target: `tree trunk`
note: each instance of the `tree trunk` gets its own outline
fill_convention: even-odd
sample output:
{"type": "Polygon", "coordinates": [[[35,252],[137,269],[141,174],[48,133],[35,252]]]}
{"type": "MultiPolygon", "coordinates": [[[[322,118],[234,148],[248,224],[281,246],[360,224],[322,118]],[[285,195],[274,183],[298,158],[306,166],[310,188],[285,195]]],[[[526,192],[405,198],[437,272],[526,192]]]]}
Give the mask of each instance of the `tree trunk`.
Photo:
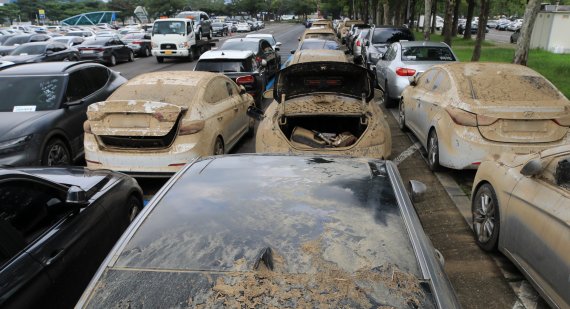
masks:
{"type": "Polygon", "coordinates": [[[461,2],[463,0],[455,0],[455,3],[453,15],[452,32],[452,37],[456,37],[457,36],[458,26],[459,13],[461,2]]]}
{"type": "Polygon", "coordinates": [[[369,22],[369,0],[364,0],[364,23],[368,24],[369,22]]]}
{"type": "Polygon", "coordinates": [[[481,11],[479,17],[477,36],[473,53],[471,61],[479,61],[481,54],[481,46],[483,41],[485,40],[486,26],[488,18],[490,6],[490,0],[481,0],[481,11]]]}
{"type": "Polygon", "coordinates": [[[471,39],[471,25],[473,17],[475,6],[475,0],[467,0],[468,2],[468,8],[466,20],[466,24],[465,25],[463,38],[466,39],[471,39]]]}
{"type": "Polygon", "coordinates": [[[446,10],[445,15],[443,32],[444,36],[444,42],[450,46],[451,46],[452,42],[452,34],[453,14],[453,10],[455,5],[453,0],[447,0],[446,3],[446,10]]]}
{"type": "Polygon", "coordinates": [[[437,17],[436,19],[437,13],[437,4],[438,0],[433,0],[432,12],[431,29],[431,34],[435,33],[436,27],[436,23],[437,17]]]}
{"type": "Polygon", "coordinates": [[[424,40],[429,42],[430,38],[431,13],[432,7],[432,1],[430,0],[425,0],[424,21],[423,29],[424,33],[424,40]]]}
{"type": "Polygon", "coordinates": [[[376,12],[376,16],[377,22],[376,20],[376,25],[380,25],[384,24],[383,19],[383,7],[381,3],[379,2],[382,0],[377,0],[378,2],[378,7],[376,12]]]}
{"type": "Polygon", "coordinates": [[[371,7],[373,14],[372,19],[372,23],[376,25],[378,25],[377,13],[378,9],[378,0],[372,0],[372,4],[371,7]]]}
{"type": "Polygon", "coordinates": [[[386,25],[391,25],[390,12],[390,7],[389,3],[384,3],[383,6],[384,12],[384,16],[383,18],[384,22],[382,22],[386,25]]]}
{"type": "Polygon", "coordinates": [[[411,0],[410,10],[410,14],[409,14],[407,23],[408,23],[410,29],[413,29],[414,25],[414,20],[416,12],[416,0],[411,0]]]}
{"type": "Polygon", "coordinates": [[[520,31],[520,35],[518,40],[514,58],[513,59],[513,63],[523,65],[527,65],[530,42],[531,36],[536,18],[538,14],[540,7],[541,1],[537,0],[529,0],[526,7],[524,17],[524,23],[523,23],[520,31]]]}

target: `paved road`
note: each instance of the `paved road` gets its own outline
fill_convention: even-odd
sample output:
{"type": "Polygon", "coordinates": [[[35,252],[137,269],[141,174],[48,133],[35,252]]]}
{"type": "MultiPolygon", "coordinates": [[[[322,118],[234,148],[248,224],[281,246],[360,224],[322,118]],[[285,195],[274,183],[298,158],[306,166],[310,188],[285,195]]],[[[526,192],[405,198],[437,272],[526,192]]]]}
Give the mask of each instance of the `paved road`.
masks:
{"type": "Polygon", "coordinates": [[[514,32],[508,31],[501,31],[493,29],[490,29],[488,33],[486,33],[486,37],[485,35],[486,40],[491,41],[503,43],[510,43],[510,38],[513,33],[514,32]]]}
{"type": "MultiPolygon", "coordinates": [[[[398,130],[391,110],[385,110],[392,131],[393,151],[392,159],[397,159],[404,182],[412,178],[425,182],[431,188],[425,201],[415,205],[424,228],[437,249],[442,252],[446,260],[445,270],[453,285],[464,308],[525,308],[534,309],[545,308],[545,304],[540,299],[530,285],[509,261],[499,254],[486,254],[475,245],[468,222],[470,214],[468,198],[462,190],[468,192],[474,176],[473,171],[446,171],[435,174],[430,172],[422,157],[422,152],[415,146],[413,137],[398,130]],[[457,195],[448,193],[454,189],[457,195]],[[461,183],[463,187],[459,186],[457,182],[461,183]]],[[[121,64],[113,68],[129,78],[145,72],[176,70],[193,70],[195,63],[171,60],[161,64],[152,58],[139,58],[133,63],[121,64]]],[[[305,28],[299,24],[269,24],[259,33],[273,33],[277,40],[283,43],[280,53],[283,62],[289,57],[291,49],[295,49],[298,43],[297,39],[305,28]]],[[[165,180],[140,180],[147,197],[153,196],[165,180]]],[[[233,149],[231,153],[255,153],[254,138],[249,138],[244,140],[233,149]]],[[[511,33],[491,30],[487,39],[507,40],[511,33]]],[[[377,91],[377,97],[382,98],[381,92],[377,91]]],[[[239,34],[232,37],[242,37],[246,34],[239,34]]],[[[228,38],[220,38],[220,43],[228,38]]],[[[264,107],[268,104],[266,99],[264,107]]]]}

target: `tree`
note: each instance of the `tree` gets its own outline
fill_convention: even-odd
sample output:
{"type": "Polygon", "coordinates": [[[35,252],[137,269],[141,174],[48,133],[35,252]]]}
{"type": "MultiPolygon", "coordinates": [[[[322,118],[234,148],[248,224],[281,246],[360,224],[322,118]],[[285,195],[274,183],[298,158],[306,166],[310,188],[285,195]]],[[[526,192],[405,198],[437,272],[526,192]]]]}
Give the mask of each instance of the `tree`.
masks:
{"type": "Polygon", "coordinates": [[[475,6],[475,0],[467,0],[468,4],[467,14],[466,19],[466,23],[464,29],[464,34],[463,38],[467,40],[471,40],[471,28],[472,22],[475,6]]]}
{"type": "Polygon", "coordinates": [[[118,17],[124,25],[126,19],[129,17],[134,16],[134,11],[138,5],[144,5],[142,1],[120,0],[112,0],[107,3],[107,10],[114,11],[118,11],[118,17]]]}
{"type": "Polygon", "coordinates": [[[172,16],[177,12],[181,10],[187,5],[187,1],[183,0],[145,0],[147,10],[152,17],[156,18],[162,16],[172,16]]]}
{"type": "Polygon", "coordinates": [[[490,6],[490,0],[481,0],[481,7],[478,24],[478,28],[477,35],[475,43],[475,47],[473,53],[471,61],[479,61],[481,53],[481,47],[483,42],[485,38],[486,28],[489,12],[490,6]]]}
{"type": "Polygon", "coordinates": [[[454,0],[450,0],[446,0],[445,14],[443,30],[444,38],[444,42],[450,46],[451,46],[452,35],[453,15],[453,9],[455,5],[454,0]]]}
{"type": "Polygon", "coordinates": [[[456,37],[457,35],[458,30],[458,26],[459,12],[461,4],[461,0],[455,0],[455,4],[453,14],[452,33],[452,37],[456,37]]]}
{"type": "Polygon", "coordinates": [[[0,20],[2,20],[7,19],[10,23],[11,26],[13,22],[13,21],[17,19],[19,14],[20,14],[20,11],[17,5],[13,3],[8,3],[3,6],[0,6],[0,20]]]}
{"type": "Polygon", "coordinates": [[[431,18],[432,2],[431,0],[425,0],[424,19],[423,32],[424,30],[424,40],[429,42],[430,38],[431,18]]]}
{"type": "Polygon", "coordinates": [[[530,0],[527,4],[524,16],[524,22],[522,25],[520,32],[520,36],[518,40],[514,58],[513,59],[513,63],[527,66],[529,48],[530,46],[530,40],[535,21],[540,8],[541,1],[537,0],[530,0]]]}

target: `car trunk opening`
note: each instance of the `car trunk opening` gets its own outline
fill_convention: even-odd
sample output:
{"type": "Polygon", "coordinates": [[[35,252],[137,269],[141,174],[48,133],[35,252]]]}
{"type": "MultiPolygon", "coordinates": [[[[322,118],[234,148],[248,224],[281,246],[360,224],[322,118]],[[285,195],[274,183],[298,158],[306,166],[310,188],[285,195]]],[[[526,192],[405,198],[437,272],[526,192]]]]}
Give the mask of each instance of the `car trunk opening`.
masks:
{"type": "Polygon", "coordinates": [[[335,148],[348,147],[356,143],[367,129],[368,119],[361,116],[334,116],[312,115],[310,116],[289,116],[282,118],[279,125],[282,132],[290,143],[294,146],[301,148],[335,148]]]}

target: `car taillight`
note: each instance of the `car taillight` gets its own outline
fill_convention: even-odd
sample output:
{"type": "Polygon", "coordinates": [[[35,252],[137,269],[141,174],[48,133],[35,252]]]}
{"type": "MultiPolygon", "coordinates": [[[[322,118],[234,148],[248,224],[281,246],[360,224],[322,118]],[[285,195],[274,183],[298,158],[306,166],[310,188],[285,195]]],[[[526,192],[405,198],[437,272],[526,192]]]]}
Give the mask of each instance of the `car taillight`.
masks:
{"type": "Polygon", "coordinates": [[[396,69],[396,74],[399,76],[413,76],[416,74],[416,70],[407,68],[401,68],[401,67],[396,69]]]}
{"type": "Polygon", "coordinates": [[[86,120],[83,124],[84,133],[92,134],[91,128],[89,120],[86,120]]]}
{"type": "Polygon", "coordinates": [[[561,126],[563,126],[570,127],[570,116],[565,116],[567,117],[555,118],[557,119],[552,119],[555,123],[561,126]]]}
{"type": "Polygon", "coordinates": [[[260,56],[257,56],[255,59],[257,63],[261,63],[262,59],[260,56]]]}
{"type": "Polygon", "coordinates": [[[476,127],[477,125],[477,116],[474,114],[457,108],[451,107],[446,107],[445,109],[455,123],[459,125],[465,126],[476,127]]]}
{"type": "Polygon", "coordinates": [[[249,84],[254,83],[255,79],[252,75],[245,75],[247,76],[242,76],[237,78],[236,80],[236,84],[241,85],[245,84],[249,84]]]}
{"type": "Polygon", "coordinates": [[[361,44],[359,40],[356,41],[356,46],[359,47],[361,46],[361,44]]]}
{"type": "Polygon", "coordinates": [[[194,120],[190,121],[186,120],[182,120],[181,124],[180,125],[178,134],[181,135],[187,135],[196,133],[200,131],[204,128],[205,124],[205,120],[194,120]]]}
{"type": "Polygon", "coordinates": [[[131,42],[133,44],[140,45],[143,43],[140,41],[135,41],[131,42]]]}

